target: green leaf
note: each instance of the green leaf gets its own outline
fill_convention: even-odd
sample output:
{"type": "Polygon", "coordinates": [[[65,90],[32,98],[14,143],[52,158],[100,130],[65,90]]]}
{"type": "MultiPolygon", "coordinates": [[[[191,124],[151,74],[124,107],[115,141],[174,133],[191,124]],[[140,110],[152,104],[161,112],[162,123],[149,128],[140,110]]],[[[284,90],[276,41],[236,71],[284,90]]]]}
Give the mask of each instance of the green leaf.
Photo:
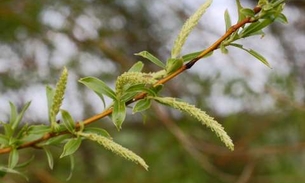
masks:
{"type": "Polygon", "coordinates": [[[147,51],[144,51],[137,53],[134,55],[140,56],[147,59],[155,64],[160,67],[164,69],[165,68],[165,64],[153,55],[147,51]]]}
{"type": "Polygon", "coordinates": [[[94,77],[87,77],[80,79],[79,82],[85,85],[90,89],[94,91],[101,99],[105,107],[105,101],[103,95],[105,95],[109,97],[109,98],[116,99],[116,95],[115,92],[102,81],[94,77]]]}
{"type": "Polygon", "coordinates": [[[16,121],[18,113],[16,106],[11,102],[9,102],[10,106],[10,111],[11,111],[10,115],[10,119],[9,124],[11,124],[11,128],[14,129],[12,126],[15,125],[13,124],[17,122],[16,121]]]}
{"type": "Polygon", "coordinates": [[[135,113],[143,111],[148,109],[149,107],[150,109],[151,103],[151,99],[145,98],[140,100],[135,104],[135,106],[133,108],[133,113],[135,113]]]}
{"type": "Polygon", "coordinates": [[[186,40],[190,33],[198,23],[200,18],[201,18],[204,13],[212,3],[212,0],[206,0],[204,4],[202,4],[199,8],[184,24],[174,43],[174,45],[171,52],[171,58],[176,58],[179,56],[183,46],[186,40]]]}
{"type": "Polygon", "coordinates": [[[29,165],[35,158],[35,157],[33,154],[32,157],[29,159],[17,165],[15,168],[23,168],[29,165]]]}
{"type": "Polygon", "coordinates": [[[130,86],[128,89],[127,88],[125,92],[130,93],[146,92],[148,94],[152,96],[156,96],[157,95],[152,89],[148,88],[147,88],[145,84],[138,84],[130,86]]]}
{"type": "Polygon", "coordinates": [[[47,157],[48,163],[49,166],[51,170],[53,169],[54,165],[54,159],[52,153],[48,148],[44,147],[43,148],[44,152],[45,151],[47,157]]]}
{"type": "Polygon", "coordinates": [[[72,117],[69,113],[69,112],[65,110],[61,110],[62,117],[63,119],[63,123],[69,132],[74,133],[75,129],[75,123],[72,117]]]}
{"type": "Polygon", "coordinates": [[[187,54],[183,56],[182,57],[183,61],[186,62],[191,60],[197,57],[201,52],[202,51],[197,51],[199,52],[195,52],[188,54],[187,54]]]}
{"type": "Polygon", "coordinates": [[[133,65],[128,71],[129,72],[141,72],[144,66],[144,64],[140,61],[139,61],[133,65]]]}
{"type": "Polygon", "coordinates": [[[268,61],[261,55],[255,51],[251,49],[249,50],[243,47],[242,45],[233,43],[231,44],[230,45],[241,49],[247,52],[259,60],[264,64],[270,68],[271,68],[271,67],[268,61]]]}
{"type": "Polygon", "coordinates": [[[20,113],[17,117],[12,125],[12,129],[14,129],[18,126],[22,119],[24,115],[24,114],[28,108],[30,106],[31,102],[27,102],[22,109],[20,113]]]}
{"type": "Polygon", "coordinates": [[[114,103],[113,107],[112,120],[115,125],[119,131],[121,128],[121,126],[124,120],[125,120],[126,114],[126,107],[124,102],[120,101],[117,101],[117,99],[114,103]]]}
{"type": "Polygon", "coordinates": [[[167,74],[170,74],[174,72],[180,68],[180,66],[181,68],[183,64],[183,60],[182,58],[174,59],[176,58],[171,58],[167,60],[166,69],[167,74]]]}
{"type": "Polygon", "coordinates": [[[241,13],[246,17],[254,17],[255,15],[254,11],[251,9],[247,8],[243,8],[240,10],[240,14],[241,13]]]}
{"type": "Polygon", "coordinates": [[[288,22],[288,20],[286,16],[282,13],[281,13],[276,17],[275,21],[285,24],[289,23],[288,22]]]}
{"type": "Polygon", "coordinates": [[[21,176],[25,179],[27,180],[25,181],[29,181],[28,177],[27,177],[22,173],[11,168],[8,168],[0,166],[0,172],[11,173],[12,174],[16,174],[21,176]]]}
{"type": "Polygon", "coordinates": [[[17,132],[16,138],[19,139],[23,137],[24,135],[28,133],[30,125],[27,123],[26,123],[21,127],[20,131],[18,128],[18,134],[17,132]]]}
{"type": "Polygon", "coordinates": [[[24,135],[21,139],[18,139],[18,142],[21,144],[37,140],[43,137],[45,135],[43,134],[26,134],[28,135],[24,135]]]}
{"type": "Polygon", "coordinates": [[[12,150],[10,152],[9,156],[8,167],[13,169],[18,163],[19,159],[19,154],[17,149],[16,148],[12,148],[12,150]]]}
{"type": "Polygon", "coordinates": [[[257,34],[257,32],[262,31],[262,29],[269,25],[273,22],[271,19],[265,19],[262,21],[258,21],[244,28],[240,34],[240,38],[241,37],[243,38],[248,37],[252,35],[257,34]]]}
{"type": "Polygon", "coordinates": [[[50,126],[42,125],[31,125],[33,126],[29,126],[28,131],[29,134],[43,134],[47,133],[51,131],[50,126]]]}
{"type": "Polygon", "coordinates": [[[49,121],[51,124],[52,119],[51,121],[51,109],[53,104],[54,92],[53,88],[49,86],[46,86],[46,94],[47,98],[48,108],[49,121]]]}
{"type": "Polygon", "coordinates": [[[225,10],[224,17],[226,28],[226,32],[232,25],[230,15],[228,11],[229,10],[225,10]]]}
{"type": "Polygon", "coordinates": [[[5,146],[9,145],[9,138],[6,136],[2,134],[0,134],[0,148],[3,147],[7,147],[5,146]]]}
{"type": "Polygon", "coordinates": [[[65,134],[63,135],[62,135],[50,138],[50,139],[45,142],[42,143],[42,145],[57,145],[62,143],[67,139],[71,137],[71,135],[69,134],[65,134]]]}
{"type": "Polygon", "coordinates": [[[120,100],[124,102],[126,102],[132,99],[136,96],[137,93],[133,92],[123,92],[125,93],[121,96],[120,100]]]}
{"type": "Polygon", "coordinates": [[[79,137],[76,138],[75,138],[68,140],[69,141],[65,144],[62,154],[60,156],[60,158],[62,158],[66,156],[70,155],[76,152],[76,149],[77,151],[80,146],[82,141],[83,140],[79,137]]]}
{"type": "Polygon", "coordinates": [[[101,128],[95,127],[88,127],[86,128],[85,128],[83,132],[88,133],[94,133],[98,135],[101,135],[105,137],[111,138],[110,134],[105,130],[101,128]]]}
{"type": "Polygon", "coordinates": [[[74,167],[75,169],[75,161],[73,155],[71,155],[69,156],[70,162],[70,173],[66,180],[67,181],[68,181],[72,178],[74,167]]]}
{"type": "Polygon", "coordinates": [[[150,95],[153,96],[157,96],[159,92],[163,89],[163,85],[158,85],[150,89],[157,95],[150,95]]]}
{"type": "Polygon", "coordinates": [[[255,51],[251,49],[248,51],[252,56],[253,56],[259,60],[268,67],[271,68],[270,64],[269,63],[262,55],[255,51]]]}
{"type": "Polygon", "coordinates": [[[4,123],[2,122],[1,124],[4,129],[5,134],[8,138],[9,137],[13,136],[13,131],[10,124],[6,123],[4,123]]]}
{"type": "Polygon", "coordinates": [[[236,0],[237,7],[238,13],[238,18],[239,16],[238,21],[238,22],[242,21],[245,17],[246,19],[245,15],[241,13],[241,11],[243,8],[240,2],[240,0],[236,0]]]}
{"type": "Polygon", "coordinates": [[[227,54],[228,53],[228,49],[226,47],[222,42],[220,45],[220,49],[223,54],[227,54]]]}
{"type": "MultiPolygon", "coordinates": [[[[195,52],[188,54],[187,54],[183,56],[182,55],[183,62],[186,62],[196,58],[199,54],[200,55],[201,52],[204,52],[202,51],[197,51],[199,52],[195,52]]],[[[210,52],[203,57],[204,58],[211,56],[213,54],[213,50],[212,52],[210,52]]]]}

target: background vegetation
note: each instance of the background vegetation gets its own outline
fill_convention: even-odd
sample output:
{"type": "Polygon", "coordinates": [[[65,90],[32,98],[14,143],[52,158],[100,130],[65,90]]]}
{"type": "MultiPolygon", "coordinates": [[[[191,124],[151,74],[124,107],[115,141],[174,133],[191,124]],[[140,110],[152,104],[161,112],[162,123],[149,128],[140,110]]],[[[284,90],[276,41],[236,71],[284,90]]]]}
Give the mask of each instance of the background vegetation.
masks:
{"type": "MultiPolygon", "coordinates": [[[[254,48],[267,57],[273,69],[269,68],[237,50],[231,48],[227,56],[218,52],[179,77],[167,84],[165,94],[182,98],[205,110],[223,124],[235,143],[235,151],[231,152],[225,148],[213,134],[189,117],[168,109],[155,106],[146,113],[145,126],[141,115],[128,115],[122,131],[118,132],[108,119],[94,124],[109,130],[115,140],[143,157],[150,167],[148,172],[138,166],[110,153],[90,142],[82,144],[81,149],[77,152],[76,167],[71,182],[76,183],[85,181],[89,183],[104,182],[242,182],[304,182],[303,168],[305,163],[304,143],[305,121],[305,75],[304,46],[304,12],[305,2],[301,0],[287,1],[285,12],[289,20],[289,25],[273,24],[267,31],[267,35],[262,39],[257,37],[242,41],[244,45],[254,48]]],[[[70,111],[75,119],[80,120],[102,111],[103,106],[91,92],[76,82],[79,78],[90,75],[101,78],[111,84],[123,72],[141,58],[132,55],[143,50],[148,50],[164,60],[169,53],[171,46],[183,23],[202,1],[184,2],[169,1],[163,2],[134,0],[130,1],[119,0],[115,1],[72,1],[68,0],[39,2],[32,0],[25,1],[11,0],[0,1],[0,120],[9,118],[9,100],[21,107],[29,100],[33,100],[25,121],[37,123],[47,123],[47,115],[45,85],[55,83],[64,65],[69,69],[68,85],[64,108],[70,111]]],[[[189,53],[208,46],[224,32],[223,12],[227,7],[232,16],[236,11],[234,2],[215,1],[187,42],[183,53],[189,53]]],[[[49,170],[44,153],[37,150],[27,149],[21,151],[24,159],[28,158],[35,154],[36,161],[25,169],[32,183],[63,183],[69,175],[69,163],[67,158],[55,162],[54,170],[49,170]]],[[[3,181],[9,183],[26,181],[21,177],[7,175],[3,181]]],[[[242,1],[245,6],[253,7],[256,2],[242,1]]],[[[7,155],[1,155],[0,163],[7,163],[7,155]]],[[[157,69],[152,65],[145,68],[149,71],[157,69]]],[[[54,153],[60,155],[61,150],[53,148],[54,153]]]]}

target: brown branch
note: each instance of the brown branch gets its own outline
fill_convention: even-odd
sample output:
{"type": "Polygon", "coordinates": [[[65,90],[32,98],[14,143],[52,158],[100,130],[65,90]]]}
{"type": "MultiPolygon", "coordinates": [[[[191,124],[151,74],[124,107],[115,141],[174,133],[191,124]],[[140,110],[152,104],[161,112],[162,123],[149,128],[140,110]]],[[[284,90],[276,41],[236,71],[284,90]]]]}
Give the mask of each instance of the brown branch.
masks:
{"type": "MultiPolygon", "coordinates": [[[[178,75],[182,73],[186,70],[191,68],[195,63],[208,54],[212,52],[217,49],[218,49],[219,45],[232,34],[240,28],[244,26],[245,24],[254,22],[252,21],[250,17],[248,17],[234,25],[230,27],[224,35],[222,36],[209,47],[201,52],[198,56],[187,63],[183,65],[183,66],[173,73],[161,79],[153,85],[155,86],[153,87],[164,84],[178,75]]],[[[67,131],[63,131],[65,132],[57,133],[48,133],[39,139],[23,144],[18,147],[18,149],[21,149],[29,147],[36,147],[36,144],[40,143],[53,137],[67,133],[67,131]]],[[[112,112],[112,108],[108,108],[110,109],[107,109],[101,113],[91,117],[83,121],[83,124],[86,125],[90,124],[111,114],[112,112]]],[[[127,105],[146,97],[146,93],[140,93],[133,99],[125,103],[127,105]]],[[[0,149],[0,154],[2,154],[10,152],[12,148],[11,147],[7,147],[7,148],[0,149]]],[[[261,7],[256,7],[253,9],[255,13],[257,13],[261,11],[261,7]]],[[[80,128],[80,123],[76,123],[76,129],[80,128]]]]}

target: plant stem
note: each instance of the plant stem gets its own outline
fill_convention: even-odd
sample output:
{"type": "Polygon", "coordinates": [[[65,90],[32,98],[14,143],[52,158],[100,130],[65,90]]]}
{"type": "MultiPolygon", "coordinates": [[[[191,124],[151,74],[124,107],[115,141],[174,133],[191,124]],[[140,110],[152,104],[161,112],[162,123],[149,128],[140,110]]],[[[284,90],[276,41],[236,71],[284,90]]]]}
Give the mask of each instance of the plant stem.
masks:
{"type": "MultiPolygon", "coordinates": [[[[191,68],[195,63],[208,54],[213,51],[217,49],[221,43],[233,33],[243,26],[248,23],[252,23],[254,21],[250,19],[252,18],[245,18],[245,19],[241,21],[230,27],[224,35],[222,36],[209,47],[203,51],[195,58],[185,64],[176,71],[169,75],[161,79],[153,85],[155,87],[164,84],[174,78],[178,75],[182,73],[186,70],[191,68]]],[[[56,136],[62,135],[67,133],[67,131],[64,131],[60,133],[47,133],[42,137],[36,140],[26,143],[22,144],[17,148],[20,149],[31,147],[36,147],[37,144],[44,141],[56,136]]],[[[112,108],[107,109],[101,113],[93,116],[84,120],[82,124],[86,125],[90,124],[111,114],[112,112],[112,108]]],[[[138,94],[135,98],[125,103],[128,105],[146,97],[146,93],[142,93],[138,94]]],[[[0,149],[0,154],[4,154],[10,152],[12,148],[11,147],[7,147],[7,148],[0,149]]],[[[253,9],[255,13],[256,14],[261,11],[261,7],[256,7],[253,9]]],[[[76,123],[76,129],[80,129],[80,123],[76,123]]]]}

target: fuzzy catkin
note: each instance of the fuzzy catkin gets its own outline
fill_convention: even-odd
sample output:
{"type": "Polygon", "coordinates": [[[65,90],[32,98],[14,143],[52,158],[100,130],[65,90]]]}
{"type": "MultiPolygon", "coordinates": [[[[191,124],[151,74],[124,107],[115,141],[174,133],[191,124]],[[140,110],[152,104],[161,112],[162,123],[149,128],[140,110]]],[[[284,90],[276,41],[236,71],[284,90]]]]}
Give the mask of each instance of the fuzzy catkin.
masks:
{"type": "Polygon", "coordinates": [[[234,150],[234,145],[231,139],[225,131],[222,125],[220,124],[211,117],[205,113],[205,112],[198,108],[193,105],[180,101],[176,100],[175,98],[167,97],[154,97],[155,100],[163,104],[165,104],[179,110],[187,113],[194,117],[213,131],[230,150],[234,150]]]}
{"type": "Polygon", "coordinates": [[[80,132],[79,135],[88,139],[96,142],[103,146],[105,149],[109,150],[118,155],[135,163],[139,164],[147,170],[148,170],[148,166],[142,158],[137,155],[133,152],[126,148],[116,143],[112,140],[106,137],[93,133],[88,133],[80,132]]]}
{"type": "Polygon", "coordinates": [[[51,114],[52,118],[55,118],[56,114],[57,115],[62,104],[66,87],[68,75],[68,72],[66,68],[64,68],[61,75],[59,80],[56,86],[55,94],[54,94],[52,107],[51,108],[51,114]]]}
{"type": "Polygon", "coordinates": [[[197,25],[199,20],[208,7],[211,5],[212,1],[213,0],[207,0],[204,4],[200,6],[198,10],[186,21],[181,30],[178,36],[175,41],[173,48],[171,52],[171,58],[176,58],[178,57],[185,42],[188,36],[195,26],[197,25]]]}
{"type": "Polygon", "coordinates": [[[116,92],[117,96],[121,96],[124,92],[124,90],[126,86],[130,86],[138,84],[143,84],[152,85],[157,82],[157,80],[153,78],[150,74],[138,72],[125,72],[117,78],[116,85],[116,92]]]}

